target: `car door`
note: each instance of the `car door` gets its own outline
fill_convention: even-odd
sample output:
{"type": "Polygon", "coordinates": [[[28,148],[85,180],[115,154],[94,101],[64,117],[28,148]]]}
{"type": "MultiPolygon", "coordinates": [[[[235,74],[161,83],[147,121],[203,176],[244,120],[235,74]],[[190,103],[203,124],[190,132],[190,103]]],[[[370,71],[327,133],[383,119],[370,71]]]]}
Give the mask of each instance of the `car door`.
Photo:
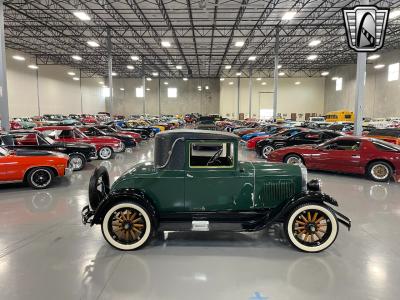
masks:
{"type": "Polygon", "coordinates": [[[361,166],[361,154],[360,147],[361,141],[357,139],[334,139],[326,144],[320,149],[319,162],[319,168],[323,170],[342,172],[349,173],[358,173],[361,166]]]}
{"type": "Polygon", "coordinates": [[[8,159],[7,155],[7,151],[4,149],[0,147],[0,181],[7,181],[8,159]]]}
{"type": "Polygon", "coordinates": [[[252,195],[253,195],[254,169],[239,165],[237,159],[237,142],[232,141],[228,142],[214,141],[186,141],[185,147],[186,159],[185,194],[185,205],[186,211],[196,212],[207,211],[237,211],[248,210],[254,206],[252,195]],[[211,162],[217,152],[220,152],[220,156],[215,162],[211,162]]]}

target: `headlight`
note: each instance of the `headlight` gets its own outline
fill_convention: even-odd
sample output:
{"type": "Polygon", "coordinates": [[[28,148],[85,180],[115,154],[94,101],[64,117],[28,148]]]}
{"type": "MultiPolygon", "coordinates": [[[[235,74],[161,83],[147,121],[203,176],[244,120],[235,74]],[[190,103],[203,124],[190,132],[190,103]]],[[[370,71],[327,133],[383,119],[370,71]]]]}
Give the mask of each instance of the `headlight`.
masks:
{"type": "Polygon", "coordinates": [[[321,185],[322,187],[321,181],[318,179],[314,179],[310,180],[307,184],[307,186],[308,190],[313,191],[320,191],[321,189],[321,185]]]}
{"type": "Polygon", "coordinates": [[[299,166],[301,170],[302,178],[302,190],[305,191],[307,190],[307,179],[308,175],[307,168],[302,164],[299,165],[299,166]]]}

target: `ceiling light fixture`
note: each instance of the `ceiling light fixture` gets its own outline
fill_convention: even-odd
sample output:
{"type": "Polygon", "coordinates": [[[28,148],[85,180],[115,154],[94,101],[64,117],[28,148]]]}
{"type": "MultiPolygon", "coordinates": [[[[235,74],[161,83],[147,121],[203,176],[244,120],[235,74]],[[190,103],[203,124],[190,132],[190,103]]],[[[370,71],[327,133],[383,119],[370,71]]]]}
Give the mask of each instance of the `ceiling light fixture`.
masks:
{"type": "Polygon", "coordinates": [[[237,76],[241,76],[242,73],[241,72],[237,72],[236,75],[237,76]]]}
{"type": "Polygon", "coordinates": [[[282,68],[282,65],[278,65],[277,68],[280,69],[282,68]]]}
{"type": "Polygon", "coordinates": [[[266,82],[262,82],[261,85],[266,85],[267,83],[266,82]]]}
{"type": "Polygon", "coordinates": [[[132,65],[127,65],[127,69],[132,70],[134,69],[134,66],[132,65]]]}
{"type": "Polygon", "coordinates": [[[225,68],[227,70],[231,69],[231,65],[226,65],[225,68]]]}
{"type": "Polygon", "coordinates": [[[168,85],[168,82],[164,82],[164,85],[168,85]]]}
{"type": "Polygon", "coordinates": [[[73,15],[79,19],[83,21],[87,21],[91,20],[90,16],[85,12],[81,11],[77,11],[73,12],[73,15]]]}
{"type": "Polygon", "coordinates": [[[88,43],[87,44],[91,47],[99,47],[99,43],[95,42],[97,41],[90,40],[86,42],[88,43]]]}
{"type": "Polygon", "coordinates": [[[295,85],[300,85],[301,83],[302,82],[299,81],[295,82],[295,85]]]}
{"type": "Polygon", "coordinates": [[[381,56],[378,54],[374,54],[367,57],[369,58],[366,59],[371,60],[375,60],[379,58],[381,56]]]}
{"type": "Polygon", "coordinates": [[[320,44],[322,42],[319,40],[314,40],[310,41],[308,45],[311,47],[314,47],[320,44]]]}
{"type": "Polygon", "coordinates": [[[286,75],[285,74],[284,72],[281,72],[277,75],[282,76],[286,75]]]}
{"type": "Polygon", "coordinates": [[[224,78],[220,78],[220,81],[224,81],[225,79],[224,78]]]}
{"type": "Polygon", "coordinates": [[[231,81],[230,83],[229,81],[229,85],[233,85],[235,83],[231,81]]]}
{"type": "Polygon", "coordinates": [[[242,47],[244,45],[244,41],[236,41],[235,43],[235,47],[242,47]]]}
{"type": "Polygon", "coordinates": [[[138,61],[140,59],[139,56],[134,55],[130,57],[132,61],[138,61]]]}
{"type": "Polygon", "coordinates": [[[157,77],[159,75],[158,72],[154,72],[153,71],[152,76],[157,77]]]}
{"type": "Polygon", "coordinates": [[[178,70],[182,70],[182,66],[180,65],[176,65],[176,69],[178,70]]]}
{"type": "Polygon", "coordinates": [[[77,77],[73,77],[74,82],[75,81],[79,81],[80,79],[77,77]]]}
{"type": "Polygon", "coordinates": [[[255,56],[251,56],[247,59],[250,61],[255,61],[257,57],[255,56]]]}
{"type": "Polygon", "coordinates": [[[188,81],[188,78],[184,77],[183,80],[184,81],[188,81]]]}
{"type": "Polygon", "coordinates": [[[209,90],[209,86],[205,86],[205,89],[208,90],[209,90]]]}
{"type": "Polygon", "coordinates": [[[150,88],[146,88],[146,91],[150,91],[150,88]]]}
{"type": "Polygon", "coordinates": [[[282,17],[282,20],[289,20],[293,19],[296,14],[296,12],[292,11],[288,11],[290,12],[286,12],[282,17]]]}
{"type": "Polygon", "coordinates": [[[328,71],[325,71],[321,73],[322,76],[326,76],[330,74],[329,73],[328,71]]]}
{"type": "Polygon", "coordinates": [[[79,61],[83,60],[82,59],[82,57],[77,55],[73,55],[72,57],[71,55],[72,59],[79,61]]]}
{"type": "Polygon", "coordinates": [[[255,80],[260,81],[262,80],[262,78],[258,78],[255,80]]]}
{"type": "Polygon", "coordinates": [[[375,65],[374,68],[377,69],[381,69],[385,67],[385,65],[383,64],[377,64],[379,65],[375,65]]]}
{"type": "Polygon", "coordinates": [[[101,85],[104,85],[104,82],[102,81],[97,82],[101,85]]]}
{"type": "Polygon", "coordinates": [[[19,55],[15,55],[11,57],[14,59],[20,61],[25,61],[25,57],[19,55]]]}
{"type": "Polygon", "coordinates": [[[172,44],[168,41],[162,41],[161,43],[162,47],[170,47],[171,45],[172,44]]]}
{"type": "Polygon", "coordinates": [[[125,91],[125,89],[124,88],[120,88],[121,91],[125,91]]]}
{"type": "Polygon", "coordinates": [[[338,80],[338,77],[332,77],[332,80],[338,80]]]}
{"type": "Polygon", "coordinates": [[[37,65],[30,64],[32,65],[28,65],[28,68],[36,70],[39,68],[37,65]]]}
{"type": "Polygon", "coordinates": [[[75,76],[77,74],[75,72],[69,71],[71,72],[66,73],[71,76],[75,76]]]}
{"type": "Polygon", "coordinates": [[[152,81],[152,78],[149,77],[145,79],[148,81],[152,81]]]}
{"type": "Polygon", "coordinates": [[[307,57],[307,60],[313,60],[317,59],[318,56],[314,54],[310,55],[307,57]]]}
{"type": "Polygon", "coordinates": [[[112,76],[116,76],[119,75],[115,72],[112,72],[111,74],[112,76]]]}

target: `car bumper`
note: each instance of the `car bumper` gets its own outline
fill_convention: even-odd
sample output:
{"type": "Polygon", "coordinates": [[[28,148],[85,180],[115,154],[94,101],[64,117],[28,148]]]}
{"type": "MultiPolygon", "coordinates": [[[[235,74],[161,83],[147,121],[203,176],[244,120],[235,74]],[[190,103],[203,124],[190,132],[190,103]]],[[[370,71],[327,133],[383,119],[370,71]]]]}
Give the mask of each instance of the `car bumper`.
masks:
{"type": "Polygon", "coordinates": [[[65,168],[64,172],[64,176],[71,176],[73,172],[73,169],[71,168],[65,168]]]}

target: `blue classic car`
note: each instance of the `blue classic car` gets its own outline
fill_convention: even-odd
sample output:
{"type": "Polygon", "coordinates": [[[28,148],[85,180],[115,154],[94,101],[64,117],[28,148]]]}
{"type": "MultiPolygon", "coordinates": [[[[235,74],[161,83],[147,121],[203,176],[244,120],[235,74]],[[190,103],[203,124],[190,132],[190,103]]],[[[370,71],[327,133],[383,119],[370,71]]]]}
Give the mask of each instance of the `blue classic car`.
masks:
{"type": "Polygon", "coordinates": [[[247,134],[242,136],[242,140],[247,141],[254,137],[266,135],[271,135],[277,133],[281,130],[281,126],[269,125],[263,128],[264,130],[247,134]]]}

